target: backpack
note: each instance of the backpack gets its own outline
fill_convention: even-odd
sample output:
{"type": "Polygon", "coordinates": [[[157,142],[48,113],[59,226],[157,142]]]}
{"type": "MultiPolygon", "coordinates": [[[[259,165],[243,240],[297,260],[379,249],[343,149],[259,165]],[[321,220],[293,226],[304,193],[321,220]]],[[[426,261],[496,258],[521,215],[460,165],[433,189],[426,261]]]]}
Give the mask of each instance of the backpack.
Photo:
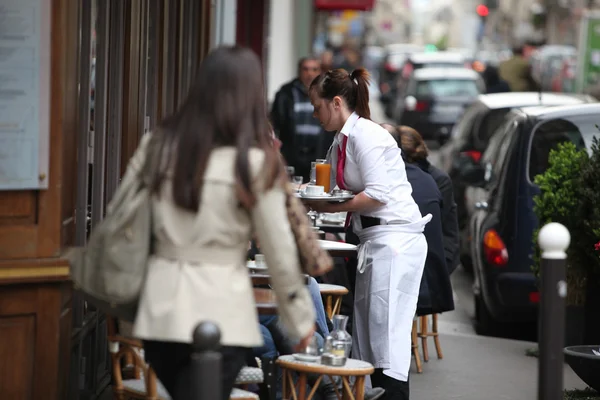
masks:
{"type": "Polygon", "coordinates": [[[107,215],[93,230],[85,247],[74,252],[70,258],[71,264],[71,277],[77,290],[81,291],[85,299],[107,314],[131,322],[135,319],[139,300],[145,279],[149,257],[152,252],[152,208],[150,182],[155,166],[155,145],[151,135],[147,134],[143,137],[138,149],[130,161],[125,175],[107,209],[107,215]]]}

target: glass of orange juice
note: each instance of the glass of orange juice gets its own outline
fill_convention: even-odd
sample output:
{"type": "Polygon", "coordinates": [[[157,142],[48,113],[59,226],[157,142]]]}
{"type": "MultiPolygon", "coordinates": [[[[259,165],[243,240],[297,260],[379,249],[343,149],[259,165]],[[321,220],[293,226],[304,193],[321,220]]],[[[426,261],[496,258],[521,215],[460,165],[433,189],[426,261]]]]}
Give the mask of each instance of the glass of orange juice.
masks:
{"type": "Polygon", "coordinates": [[[316,186],[323,186],[326,193],[330,192],[331,166],[326,160],[322,159],[318,159],[315,166],[316,172],[316,186]]]}

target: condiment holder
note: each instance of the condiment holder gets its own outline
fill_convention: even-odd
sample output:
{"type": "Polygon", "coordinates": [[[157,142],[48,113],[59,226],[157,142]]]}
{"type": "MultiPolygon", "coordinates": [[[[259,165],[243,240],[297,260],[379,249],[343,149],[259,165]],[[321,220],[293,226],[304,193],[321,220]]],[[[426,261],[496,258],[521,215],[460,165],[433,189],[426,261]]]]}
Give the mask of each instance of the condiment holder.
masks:
{"type": "Polygon", "coordinates": [[[325,353],[321,355],[321,363],[324,365],[339,367],[344,366],[347,360],[348,359],[344,356],[337,355],[329,353],[325,353]]]}

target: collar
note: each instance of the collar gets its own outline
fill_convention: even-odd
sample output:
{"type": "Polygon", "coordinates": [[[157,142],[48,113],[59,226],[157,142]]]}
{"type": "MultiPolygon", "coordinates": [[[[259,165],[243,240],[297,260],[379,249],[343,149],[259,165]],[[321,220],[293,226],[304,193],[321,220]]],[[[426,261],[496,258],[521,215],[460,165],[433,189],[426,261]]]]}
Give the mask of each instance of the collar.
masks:
{"type": "Polygon", "coordinates": [[[345,136],[349,137],[350,133],[354,127],[358,120],[360,118],[356,112],[353,112],[348,118],[344,125],[340,131],[340,133],[344,134],[345,136]]]}

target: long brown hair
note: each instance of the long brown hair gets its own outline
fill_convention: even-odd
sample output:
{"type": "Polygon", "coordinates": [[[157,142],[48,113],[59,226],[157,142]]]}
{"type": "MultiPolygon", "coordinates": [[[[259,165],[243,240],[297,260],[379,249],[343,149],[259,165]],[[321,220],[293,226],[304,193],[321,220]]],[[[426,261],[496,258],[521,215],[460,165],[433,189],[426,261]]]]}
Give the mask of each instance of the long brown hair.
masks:
{"type": "Polygon", "coordinates": [[[262,149],[266,154],[264,167],[267,178],[267,187],[271,187],[282,169],[279,159],[270,145],[269,132],[261,64],[257,56],[249,49],[227,46],[218,48],[207,55],[202,64],[185,100],[176,112],[161,123],[157,133],[161,135],[158,151],[163,162],[154,177],[152,183],[153,192],[158,194],[168,172],[172,170],[173,200],[178,207],[198,212],[205,170],[212,151],[217,147],[232,146],[237,149],[235,164],[236,190],[240,203],[249,209],[255,201],[250,174],[248,151],[253,146],[262,149]]]}
{"type": "Polygon", "coordinates": [[[344,99],[350,110],[354,111],[362,118],[370,119],[369,94],[369,85],[370,79],[368,71],[362,67],[349,74],[345,69],[339,69],[331,70],[315,78],[311,84],[309,90],[315,90],[318,96],[323,99],[332,100],[335,96],[339,96],[344,99]]]}

